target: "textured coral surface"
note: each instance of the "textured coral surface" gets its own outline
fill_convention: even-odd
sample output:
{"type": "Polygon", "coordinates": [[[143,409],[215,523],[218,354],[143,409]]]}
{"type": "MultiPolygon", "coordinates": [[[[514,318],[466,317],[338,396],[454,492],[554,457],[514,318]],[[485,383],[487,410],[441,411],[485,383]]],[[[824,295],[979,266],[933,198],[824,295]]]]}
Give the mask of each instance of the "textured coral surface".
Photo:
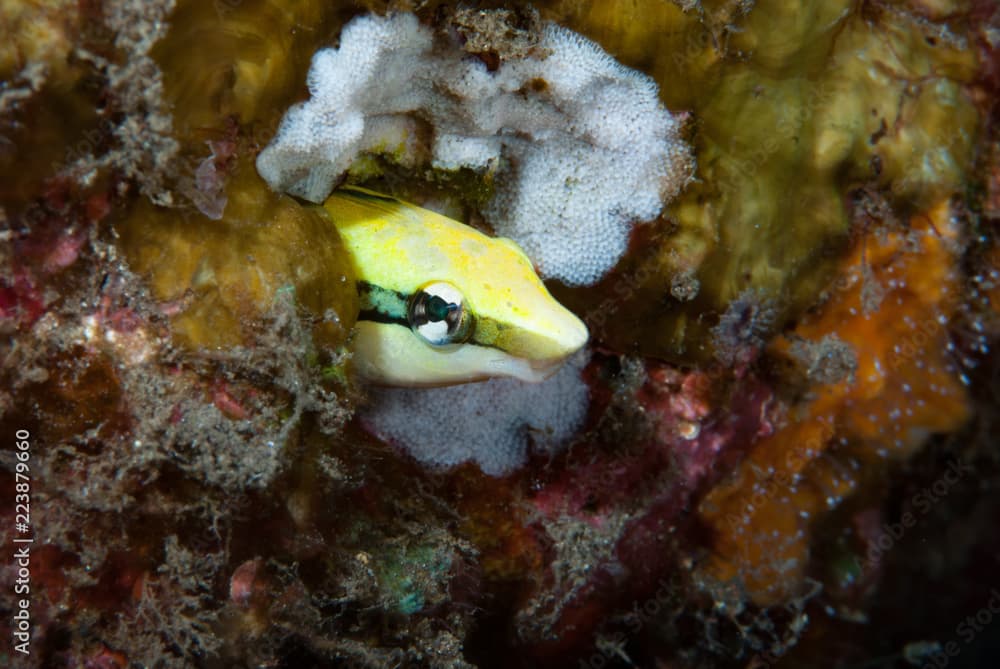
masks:
{"type": "Polygon", "coordinates": [[[821,349],[830,335],[849,345],[854,357],[851,373],[790,406],[782,428],[759,444],[726,482],[713,489],[701,503],[700,511],[718,535],[713,549],[719,560],[717,579],[731,579],[737,570],[754,600],[774,605],[801,588],[809,563],[809,527],[816,516],[840,504],[880,462],[905,460],[926,443],[927,434],[955,432],[969,419],[969,399],[960,371],[950,355],[947,325],[955,319],[961,293],[954,249],[959,244],[956,218],[948,202],[942,202],[925,213],[916,214],[905,228],[867,233],[847,259],[828,301],[773,344],[777,350],[789,349],[788,341],[804,340],[821,349]]]}
{"type": "MultiPolygon", "coordinates": [[[[999,434],[1000,237],[1000,10],[990,0],[717,0],[552,0],[518,3],[129,0],[58,1],[0,0],[0,587],[0,666],[104,669],[151,667],[992,667],[1000,653],[999,434]],[[361,15],[392,10],[427,41],[413,66],[434,81],[442,62],[492,81],[518,63],[544,68],[543,31],[582,35],[655,90],[697,166],[693,180],[654,218],[612,207],[630,237],[623,257],[596,285],[547,285],[592,331],[588,358],[531,392],[442,388],[433,393],[364,387],[351,368],[358,305],[354,269],[333,228],[313,204],[272,191],[254,167],[290,107],[311,98],[307,75],[315,51],[340,45],[341,28],[361,15]],[[381,402],[391,421],[372,426],[381,402]]],[[[444,169],[399,155],[391,142],[347,162],[345,179],[443,211],[490,233],[505,226],[498,202],[521,159],[545,144],[541,135],[484,133],[479,108],[476,135],[491,147],[522,145],[491,168],[444,169]]],[[[585,110],[613,108],[535,83],[509,93],[526,106],[556,99],[580,126],[558,130],[586,149],[585,110]]],[[[409,139],[419,147],[476,148],[423,123],[409,139]]],[[[442,116],[468,113],[466,96],[438,89],[442,116]]],[[[529,222],[541,245],[561,245],[545,215],[529,222]]],[[[614,195],[617,174],[588,165],[587,178],[614,195]]],[[[565,203],[541,186],[528,204],[545,213],[565,203]]],[[[629,154],[646,160],[663,149],[625,141],[629,154]]],[[[379,97],[377,78],[362,81],[361,95],[379,97]]]]}
{"type": "Polygon", "coordinates": [[[413,169],[428,163],[420,137],[430,133],[430,166],[446,173],[470,168],[494,184],[494,195],[482,211],[497,234],[516,240],[535,261],[542,276],[575,285],[593,284],[622,257],[633,221],[652,220],[692,177],[690,151],[680,137],[681,117],[669,114],[658,101],[656,85],[649,77],[620,65],[595,44],[553,23],[535,26],[532,48],[519,55],[508,50],[494,59],[468,57],[469,39],[500,42],[488,29],[477,31],[462,23],[464,40],[433,40],[434,32],[411,14],[401,13],[388,17],[361,16],[344,27],[339,48],[318,51],[308,73],[310,100],[288,110],[273,141],[261,152],[256,165],[271,186],[320,202],[361,156],[379,156],[413,169]]]}

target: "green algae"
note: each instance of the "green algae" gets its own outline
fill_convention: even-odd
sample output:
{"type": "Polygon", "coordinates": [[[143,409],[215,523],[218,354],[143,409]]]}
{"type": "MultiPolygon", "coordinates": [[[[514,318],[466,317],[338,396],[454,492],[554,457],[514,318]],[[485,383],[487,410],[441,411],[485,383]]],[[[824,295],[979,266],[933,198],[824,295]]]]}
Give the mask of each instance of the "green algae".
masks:
{"type": "Polygon", "coordinates": [[[322,367],[320,371],[323,379],[326,381],[331,381],[343,387],[349,387],[349,377],[346,362],[349,358],[348,350],[343,346],[336,351],[336,358],[339,362],[322,367]]]}
{"type": "Polygon", "coordinates": [[[452,566],[452,556],[448,553],[437,550],[431,545],[393,547],[379,557],[375,569],[383,595],[388,606],[405,615],[411,615],[422,610],[433,595],[432,590],[436,590],[439,584],[446,581],[452,566]]]}

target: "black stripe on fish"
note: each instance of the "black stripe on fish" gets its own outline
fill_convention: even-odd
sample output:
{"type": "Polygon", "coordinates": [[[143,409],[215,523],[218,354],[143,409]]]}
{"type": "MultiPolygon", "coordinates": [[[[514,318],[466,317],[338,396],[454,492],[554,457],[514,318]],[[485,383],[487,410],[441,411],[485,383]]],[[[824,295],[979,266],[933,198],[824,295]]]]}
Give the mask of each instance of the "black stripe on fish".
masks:
{"type": "MultiPolygon", "coordinates": [[[[364,281],[356,281],[360,302],[360,308],[358,319],[377,323],[398,325],[411,330],[411,326],[408,317],[409,295],[364,281]]],[[[488,327],[481,328],[477,327],[472,336],[466,343],[504,351],[497,343],[484,341],[480,337],[481,333],[490,331],[501,332],[507,329],[505,325],[491,318],[483,317],[473,313],[477,323],[488,327]]]]}

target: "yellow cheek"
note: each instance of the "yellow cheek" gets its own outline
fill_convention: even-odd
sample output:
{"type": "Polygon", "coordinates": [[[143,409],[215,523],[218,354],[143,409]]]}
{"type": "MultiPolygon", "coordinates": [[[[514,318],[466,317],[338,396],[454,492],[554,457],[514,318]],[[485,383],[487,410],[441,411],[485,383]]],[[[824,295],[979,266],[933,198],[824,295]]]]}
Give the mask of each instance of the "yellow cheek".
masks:
{"type": "Polygon", "coordinates": [[[369,382],[385,385],[425,387],[448,385],[482,380],[493,377],[513,377],[529,382],[537,382],[547,377],[553,369],[548,366],[533,366],[530,361],[512,356],[500,350],[467,344],[450,347],[435,348],[417,338],[409,329],[398,325],[358,321],[354,347],[354,364],[357,374],[369,382]]]}

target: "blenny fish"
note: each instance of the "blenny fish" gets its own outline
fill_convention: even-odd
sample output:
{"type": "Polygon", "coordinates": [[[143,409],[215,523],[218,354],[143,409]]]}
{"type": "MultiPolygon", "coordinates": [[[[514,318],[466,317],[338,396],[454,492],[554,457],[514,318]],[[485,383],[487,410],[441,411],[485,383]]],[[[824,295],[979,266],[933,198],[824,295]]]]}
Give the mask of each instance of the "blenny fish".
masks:
{"type": "Polygon", "coordinates": [[[360,306],[353,349],[356,368],[360,375],[372,383],[402,386],[439,386],[482,380],[493,377],[511,377],[538,383],[553,373],[567,357],[584,346],[589,334],[583,322],[550,295],[523,250],[512,240],[488,236],[467,225],[393,197],[356,187],[341,187],[322,204],[342,238],[355,266],[360,306]]]}

